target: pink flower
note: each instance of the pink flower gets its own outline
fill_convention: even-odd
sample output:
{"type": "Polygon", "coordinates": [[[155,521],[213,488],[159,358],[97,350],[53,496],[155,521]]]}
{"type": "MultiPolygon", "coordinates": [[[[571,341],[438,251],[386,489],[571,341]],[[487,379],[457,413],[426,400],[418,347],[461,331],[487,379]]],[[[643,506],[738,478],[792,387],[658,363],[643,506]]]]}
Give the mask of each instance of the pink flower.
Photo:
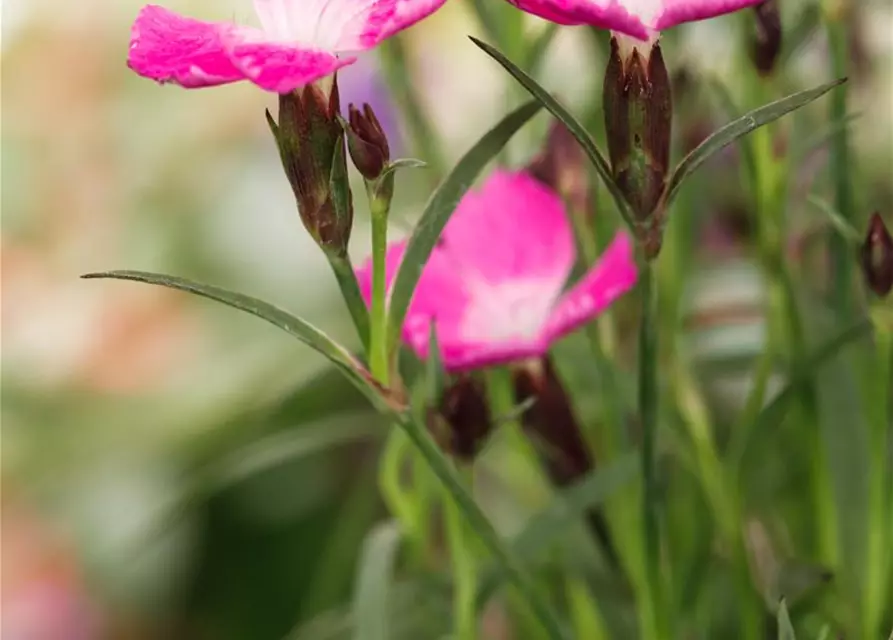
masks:
{"type": "Polygon", "coordinates": [[[509,0],[512,4],[525,11],[559,24],[576,25],[584,24],[616,31],[641,40],[649,40],[655,33],[681,23],[705,19],[736,11],[745,7],[759,4],[764,0],[509,0]]]}
{"type": "MultiPolygon", "coordinates": [[[[634,285],[637,275],[631,239],[624,233],[618,234],[598,263],[568,292],[562,292],[575,260],[574,238],[560,197],[524,172],[496,171],[478,192],[469,192],[459,204],[422,273],[403,327],[403,340],[421,357],[426,358],[432,322],[434,324],[445,367],[453,372],[543,355],[553,342],[591,320],[634,285]]],[[[387,252],[387,281],[389,287],[404,253],[406,242],[394,243],[387,252]]],[[[368,303],[371,295],[371,262],[367,261],[358,271],[361,290],[368,303]]]]}
{"type": "Polygon", "coordinates": [[[128,66],[139,74],[160,82],[173,82],[189,89],[224,84],[246,79],[271,92],[287,93],[331,74],[356,60],[351,53],[369,49],[435,11],[446,0],[254,0],[254,6],[261,25],[261,29],[224,22],[206,22],[185,17],[155,5],[147,5],[140,12],[132,28],[128,66]]]}

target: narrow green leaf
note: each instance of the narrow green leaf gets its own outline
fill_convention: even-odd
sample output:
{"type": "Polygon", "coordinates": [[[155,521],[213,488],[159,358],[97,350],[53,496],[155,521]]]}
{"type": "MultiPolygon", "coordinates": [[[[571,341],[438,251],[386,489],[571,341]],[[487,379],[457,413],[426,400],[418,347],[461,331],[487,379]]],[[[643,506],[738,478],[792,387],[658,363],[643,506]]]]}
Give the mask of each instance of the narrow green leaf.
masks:
{"type": "Polygon", "coordinates": [[[427,402],[429,407],[436,407],[440,400],[440,395],[444,387],[445,381],[445,376],[444,369],[441,357],[441,352],[436,333],[435,323],[433,321],[430,328],[428,357],[425,363],[426,371],[427,402]]]}
{"type": "Polygon", "coordinates": [[[111,279],[135,281],[180,290],[217,301],[260,318],[278,327],[312,348],[327,358],[370,400],[375,407],[384,410],[390,409],[388,403],[361,364],[346,350],[321,331],[309,323],[261,300],[214,286],[194,282],[178,277],[131,270],[120,270],[86,274],[81,278],[90,279],[111,279]]]}
{"type": "Polygon", "coordinates": [[[832,204],[817,195],[813,194],[808,197],[808,202],[825,215],[841,236],[854,245],[861,243],[863,239],[862,235],[845,219],[835,209],[832,204]]]}
{"type": "Polygon", "coordinates": [[[531,77],[493,47],[471,36],[471,41],[500,64],[505,69],[552,114],[567,127],[581,145],[607,187],[617,206],[618,210],[626,223],[633,229],[633,218],[625,199],[622,193],[613,178],[608,163],[583,125],[564,107],[531,77]]]}
{"type": "Polygon", "coordinates": [[[400,158],[390,162],[384,170],[383,175],[403,169],[424,168],[428,166],[427,163],[422,160],[414,158],[400,158]]]}
{"type": "Polygon", "coordinates": [[[389,521],[375,526],[367,537],[364,543],[359,564],[353,607],[355,621],[354,640],[390,640],[388,613],[393,572],[401,537],[399,526],[395,521],[389,521]]]}
{"type": "Polygon", "coordinates": [[[781,599],[778,606],[777,618],[778,634],[778,640],[796,640],[796,636],[790,617],[786,603],[784,599],[781,599]]]}
{"type": "Polygon", "coordinates": [[[734,466],[742,464],[747,455],[749,445],[764,434],[771,433],[778,428],[784,419],[791,402],[799,388],[808,383],[815,377],[816,371],[832,360],[842,349],[869,334],[873,328],[870,319],[862,319],[844,329],[807,358],[800,370],[796,371],[786,385],[760,413],[753,424],[749,425],[749,432],[740,439],[740,449],[732,452],[734,466]]]}
{"type": "MultiPolygon", "coordinates": [[[[586,512],[599,506],[636,478],[640,469],[640,456],[636,453],[629,453],[607,465],[596,469],[579,482],[562,491],[545,509],[533,517],[526,526],[511,542],[512,552],[528,563],[532,563],[565,537],[568,531],[585,517],[586,512]]],[[[506,577],[497,573],[484,580],[480,590],[479,603],[485,603],[506,577]]]]}
{"type": "Polygon", "coordinates": [[[470,188],[480,172],[518,130],[539,111],[540,106],[534,102],[529,102],[511,113],[486,134],[464,156],[431,196],[417,225],[408,242],[404,256],[394,281],[390,297],[388,336],[387,340],[391,351],[396,349],[409,304],[423,269],[447,222],[461,199],[470,188]]]}
{"type": "Polygon", "coordinates": [[[506,545],[465,487],[452,464],[433,440],[424,423],[412,419],[412,416],[403,413],[398,416],[398,424],[411,440],[461,512],[469,527],[480,540],[483,546],[493,555],[499,569],[518,590],[524,598],[531,612],[540,623],[550,640],[563,640],[567,638],[562,624],[542,592],[539,584],[532,579],[519,557],[506,545]]]}
{"type": "Polygon", "coordinates": [[[669,206],[677,194],[684,180],[689,176],[709,158],[736,140],[758,128],[810,103],[834,88],[844,83],[847,78],[843,78],[825,84],[810,90],[799,92],[751,111],[716,131],[683,159],[676,167],[668,183],[668,187],[664,197],[665,205],[669,206]]]}

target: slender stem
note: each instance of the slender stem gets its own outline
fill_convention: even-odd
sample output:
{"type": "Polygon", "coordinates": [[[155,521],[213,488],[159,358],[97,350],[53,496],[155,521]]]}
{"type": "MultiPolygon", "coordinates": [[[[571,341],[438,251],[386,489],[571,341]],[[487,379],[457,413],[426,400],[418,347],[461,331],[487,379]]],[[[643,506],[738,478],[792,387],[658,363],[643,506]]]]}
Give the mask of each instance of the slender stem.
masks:
{"type": "Polygon", "coordinates": [[[503,567],[508,578],[519,590],[551,639],[556,640],[563,640],[567,638],[561,624],[549,604],[514,553],[507,547],[466,489],[444,455],[423,426],[406,415],[401,415],[398,423],[411,440],[462,513],[464,519],[486,548],[498,561],[503,567]]]}
{"type": "Polygon", "coordinates": [[[658,509],[658,490],[656,472],[656,442],[658,423],[658,331],[656,279],[653,265],[647,262],[641,270],[640,279],[642,309],[639,337],[639,392],[638,396],[642,431],[643,503],[643,536],[645,569],[650,591],[651,611],[652,618],[643,633],[643,637],[659,639],[668,637],[665,619],[663,585],[661,566],[658,509]]]}
{"type": "Polygon", "coordinates": [[[347,255],[330,254],[326,252],[327,259],[334,274],[364,350],[368,354],[370,334],[370,328],[369,311],[362,297],[354,269],[347,255]]]}
{"type": "MultiPolygon", "coordinates": [[[[831,142],[830,167],[835,193],[835,208],[846,221],[853,223],[855,215],[852,186],[850,178],[851,164],[848,127],[840,127],[833,136],[831,142]]],[[[845,321],[852,315],[854,304],[851,292],[854,260],[847,240],[833,229],[829,229],[828,244],[831,252],[833,285],[832,298],[835,307],[845,321]]],[[[847,76],[849,59],[847,26],[843,8],[844,3],[826,1],[823,8],[831,56],[833,77],[843,77],[847,76]]],[[[847,114],[848,89],[845,83],[830,94],[830,118],[832,123],[843,122],[847,114]]]]}
{"type": "Polygon", "coordinates": [[[893,496],[893,481],[891,477],[889,431],[893,425],[893,400],[890,396],[890,390],[893,386],[893,327],[886,321],[880,308],[874,312],[877,360],[877,365],[874,377],[876,387],[872,391],[876,396],[871,399],[873,414],[871,437],[871,453],[867,542],[865,583],[863,603],[863,622],[862,637],[871,638],[880,637],[885,602],[889,602],[887,594],[890,584],[891,557],[889,545],[889,515],[893,515],[890,501],[893,496]]]}
{"type": "Polygon", "coordinates": [[[674,387],[679,408],[684,418],[693,444],[703,490],[723,538],[723,542],[730,550],[738,598],[739,615],[743,623],[739,637],[745,640],[758,640],[763,636],[763,606],[753,588],[744,537],[736,478],[733,473],[726,473],[714,441],[713,429],[708,412],[689,370],[680,362],[673,375],[674,387]]]}
{"type": "MultiPolygon", "coordinates": [[[[444,504],[444,513],[446,524],[447,536],[453,568],[454,598],[454,624],[456,640],[476,640],[478,626],[476,608],[477,584],[477,569],[471,539],[458,504],[452,499],[447,499],[444,504]]],[[[470,492],[472,491],[472,470],[469,466],[463,474],[470,492]]]]}
{"type": "Polygon", "coordinates": [[[371,373],[379,383],[385,386],[389,384],[389,369],[387,343],[387,311],[385,262],[387,246],[387,231],[389,202],[384,202],[378,198],[370,198],[372,226],[372,282],[370,360],[371,373]]]}

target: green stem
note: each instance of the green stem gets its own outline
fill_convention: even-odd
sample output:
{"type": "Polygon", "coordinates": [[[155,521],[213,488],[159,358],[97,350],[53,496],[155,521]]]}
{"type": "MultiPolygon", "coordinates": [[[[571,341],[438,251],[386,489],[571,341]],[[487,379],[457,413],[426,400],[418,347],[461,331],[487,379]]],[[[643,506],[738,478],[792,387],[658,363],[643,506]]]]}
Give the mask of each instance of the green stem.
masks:
{"type": "Polygon", "coordinates": [[[893,425],[893,400],[890,396],[890,390],[893,386],[893,328],[885,317],[882,309],[878,308],[874,312],[877,360],[877,367],[874,376],[876,397],[872,399],[873,416],[871,436],[871,453],[869,499],[865,585],[863,603],[863,625],[862,636],[868,638],[881,637],[885,601],[889,602],[887,595],[890,584],[891,556],[889,546],[889,535],[893,530],[888,530],[889,523],[888,510],[893,515],[890,501],[893,496],[893,489],[889,455],[889,431],[893,425]]]}
{"type": "Polygon", "coordinates": [[[703,490],[723,538],[723,544],[730,549],[738,599],[739,615],[743,622],[740,637],[745,640],[758,640],[763,637],[763,606],[753,588],[743,530],[741,511],[735,478],[733,474],[725,472],[713,436],[713,429],[708,412],[689,370],[680,362],[673,376],[678,406],[684,418],[693,444],[703,490]]]}
{"type": "MultiPolygon", "coordinates": [[[[833,229],[829,229],[828,241],[832,263],[832,301],[845,322],[853,314],[854,303],[851,292],[853,279],[854,260],[848,241],[833,229]]],[[[847,127],[840,127],[832,137],[830,153],[830,169],[835,192],[835,207],[844,219],[853,225],[855,212],[852,187],[850,178],[851,162],[847,127]]],[[[825,3],[824,14],[831,55],[833,77],[845,77],[848,72],[849,49],[847,26],[843,12],[843,3],[837,0],[825,3]]],[[[830,94],[830,120],[835,123],[844,121],[847,115],[848,88],[845,83],[830,94]]]]}
{"type": "Polygon", "coordinates": [[[347,255],[343,255],[326,252],[326,256],[334,274],[364,350],[368,356],[370,333],[370,322],[368,309],[360,291],[355,271],[347,255]]]}
{"type": "Polygon", "coordinates": [[[370,197],[372,228],[372,280],[370,362],[371,372],[377,381],[385,387],[389,384],[389,369],[387,343],[387,301],[385,265],[386,261],[388,216],[389,202],[383,202],[380,198],[370,197]]]}
{"type": "Polygon", "coordinates": [[[491,524],[464,487],[449,462],[428,433],[425,427],[406,415],[400,415],[398,424],[404,430],[462,513],[465,522],[476,534],[486,548],[502,566],[508,579],[513,583],[525,598],[528,604],[550,638],[554,640],[567,640],[562,626],[549,604],[518,558],[503,542],[491,524]]]}
{"type": "MultiPolygon", "coordinates": [[[[476,607],[477,585],[477,572],[474,552],[464,519],[457,503],[453,500],[447,499],[444,505],[444,511],[449,549],[453,568],[454,610],[455,640],[475,640],[477,636],[477,616],[476,607]]],[[[466,483],[471,492],[473,471],[470,467],[465,470],[466,483]]]]}
{"type": "Polygon", "coordinates": [[[645,570],[649,586],[650,618],[642,631],[644,637],[658,640],[669,637],[665,617],[663,580],[661,574],[660,538],[658,512],[658,490],[656,472],[656,443],[658,424],[658,332],[656,277],[652,263],[646,263],[641,270],[640,279],[642,309],[639,337],[639,391],[638,395],[642,432],[643,504],[643,537],[645,570]]]}

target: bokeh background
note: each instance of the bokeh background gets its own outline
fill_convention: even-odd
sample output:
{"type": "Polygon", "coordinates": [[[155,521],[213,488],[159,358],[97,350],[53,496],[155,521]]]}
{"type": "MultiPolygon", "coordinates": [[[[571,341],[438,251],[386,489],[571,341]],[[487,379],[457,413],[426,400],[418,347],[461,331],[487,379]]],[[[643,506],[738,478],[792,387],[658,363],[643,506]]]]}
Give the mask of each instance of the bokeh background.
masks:
{"type": "MultiPolygon", "coordinates": [[[[375,489],[376,455],[386,427],[319,357],[263,323],[201,300],[137,284],[78,280],[82,272],[129,267],[176,274],[264,297],[305,317],[353,346],[348,319],[325,261],[303,230],[263,116],[275,100],[245,83],[196,92],[159,86],[134,75],[125,66],[130,23],[141,6],[140,0],[5,0],[2,15],[2,632],[4,639],[175,638],[282,638],[348,600],[363,536],[385,514],[375,489]]],[[[705,267],[688,294],[691,340],[700,358],[749,358],[762,349],[761,281],[749,253],[748,216],[732,151],[706,171],[686,224],[705,267]]],[[[501,71],[464,37],[482,33],[468,2],[451,0],[442,11],[404,35],[413,89],[421,96],[447,163],[455,159],[519,98],[501,71]]],[[[887,0],[854,3],[852,100],[856,196],[861,209],[893,211],[893,10],[887,0]]],[[[705,92],[686,92],[693,78],[720,77],[736,91],[736,70],[746,63],[740,36],[745,18],[735,16],[677,29],[665,45],[678,83],[677,148],[686,147],[727,118],[705,92]]],[[[556,39],[538,76],[573,108],[598,124],[597,100],[604,64],[597,40],[587,28],[565,28],[556,39]]],[[[389,130],[395,155],[420,155],[372,52],[341,74],[342,102],[371,102],[389,130]]],[[[828,80],[826,42],[818,32],[792,53],[783,86],[798,90],[828,80]]],[[[400,176],[393,230],[400,234],[418,212],[433,178],[424,171],[400,176]]],[[[169,0],[171,9],[204,18],[254,20],[249,0],[169,0]]],[[[741,397],[741,377],[733,372],[711,378],[713,399],[731,412],[741,397]]],[[[535,151],[547,123],[541,117],[511,145],[511,162],[522,163],[535,151]]],[[[826,157],[820,149],[804,157],[798,175],[804,191],[821,184],[826,157]]],[[[369,247],[365,205],[359,196],[352,251],[361,260],[369,247]]],[[[805,237],[821,217],[804,203],[790,224],[805,237]]],[[[783,0],[785,25],[794,24],[811,1],[783,0]]],[[[510,527],[519,514],[497,512],[501,528],[510,527]]],[[[529,30],[543,29],[543,22],[529,17],[529,30]]],[[[825,106],[810,110],[820,121],[825,106]]]]}

